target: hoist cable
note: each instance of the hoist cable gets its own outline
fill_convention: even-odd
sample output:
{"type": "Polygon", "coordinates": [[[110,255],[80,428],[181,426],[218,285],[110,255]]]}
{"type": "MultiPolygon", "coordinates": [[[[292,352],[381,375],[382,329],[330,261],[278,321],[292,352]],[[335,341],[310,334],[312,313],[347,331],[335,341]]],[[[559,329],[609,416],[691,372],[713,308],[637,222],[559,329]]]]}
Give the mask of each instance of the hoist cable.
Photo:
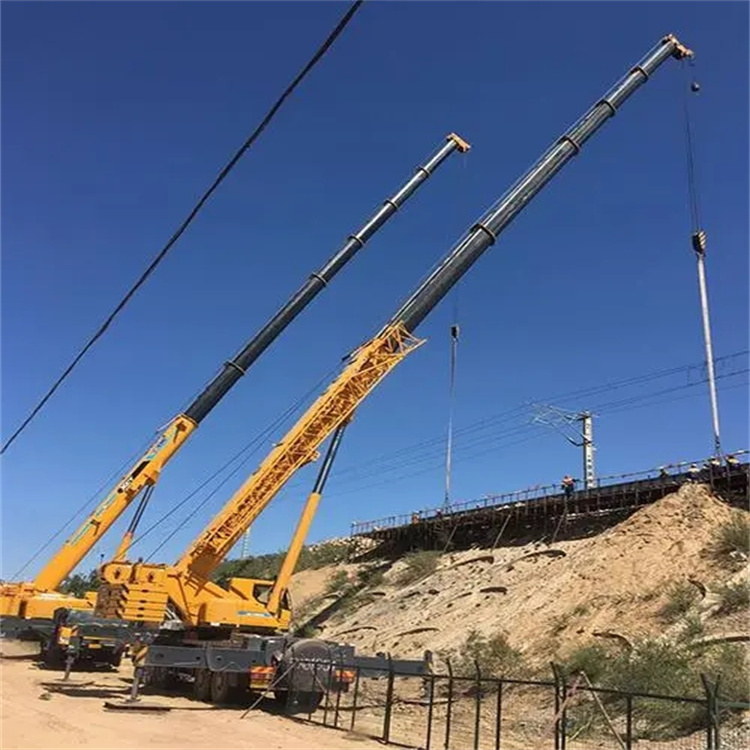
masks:
{"type": "Polygon", "coordinates": [[[693,232],[699,231],[701,226],[695,162],[695,152],[689,102],[689,92],[697,84],[689,81],[689,68],[683,60],[682,67],[686,84],[683,88],[683,113],[684,123],[688,192],[689,205],[693,232]]]}
{"type": "Polygon", "coordinates": [[[95,343],[101,338],[119,313],[123,310],[137,291],[155,270],[195,218],[204,205],[243,156],[250,148],[270,123],[285,101],[325,54],[352,19],[365,0],[355,0],[327,38],[274,104],[260,123],[220,172],[189,213],[146,269],[91,337],[7,441],[0,450],[2,455],[30,423],[95,343]]]}
{"type": "Polygon", "coordinates": [[[451,475],[452,464],[453,430],[455,403],[456,371],[458,346],[460,331],[458,323],[458,287],[455,292],[454,301],[453,322],[450,327],[450,353],[449,376],[449,399],[445,467],[445,489],[444,502],[446,506],[450,505],[451,475]]]}

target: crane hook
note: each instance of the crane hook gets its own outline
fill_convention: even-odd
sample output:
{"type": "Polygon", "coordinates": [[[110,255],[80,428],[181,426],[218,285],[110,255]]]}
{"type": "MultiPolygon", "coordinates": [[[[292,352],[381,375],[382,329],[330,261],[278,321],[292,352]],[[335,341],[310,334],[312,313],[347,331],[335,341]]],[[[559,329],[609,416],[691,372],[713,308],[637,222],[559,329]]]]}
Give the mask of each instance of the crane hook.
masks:
{"type": "Polygon", "coordinates": [[[694,93],[698,93],[700,90],[700,85],[697,81],[693,81],[690,86],[691,91],[694,93]]]}

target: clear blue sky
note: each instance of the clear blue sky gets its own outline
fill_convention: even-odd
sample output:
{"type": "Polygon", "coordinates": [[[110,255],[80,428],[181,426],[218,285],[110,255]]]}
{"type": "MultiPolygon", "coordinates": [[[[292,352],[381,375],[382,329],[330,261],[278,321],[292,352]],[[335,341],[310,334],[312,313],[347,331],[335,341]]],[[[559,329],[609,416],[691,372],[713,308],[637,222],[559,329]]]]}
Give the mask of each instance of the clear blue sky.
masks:
{"type": "MultiPolygon", "coordinates": [[[[748,348],[748,3],[490,3],[370,2],[219,192],[161,268],[36,421],[5,455],[2,468],[2,575],[7,577],[112,473],[186,403],[277,307],[453,129],[473,143],[470,155],[452,158],[218,406],[164,473],[143,526],[157,519],[377,330],[424,274],[555,138],[667,32],[674,32],[697,51],[694,74],[703,88],[693,107],[702,209],[709,240],[708,270],[717,356],[748,348]]],[[[346,8],[338,3],[5,3],[2,9],[2,430],[7,437],[174,229],[191,205],[346,8]]],[[[523,404],[701,360],[703,351],[686,190],[682,105],[686,79],[679,63],[669,60],[541,194],[419,330],[430,342],[404,362],[363,406],[347,435],[311,538],[345,534],[350,522],[442,503],[442,446],[447,420],[449,325],[456,306],[461,329],[455,421],[459,430],[523,404]]],[[[598,471],[606,475],[709,454],[712,445],[705,387],[673,390],[700,377],[696,370],[597,394],[553,401],[569,409],[594,408],[598,471]]],[[[531,429],[528,411],[488,422],[456,439],[454,499],[467,499],[580,474],[578,451],[550,429],[531,429]]],[[[251,536],[254,553],[283,548],[317,469],[308,466],[262,515],[251,536]]],[[[728,450],[747,446],[747,375],[721,379],[722,436],[728,450]]],[[[159,551],[158,560],[172,561],[260,460],[259,452],[159,551]]],[[[145,556],[178,521],[175,516],[135,549],[145,556]]],[[[94,551],[111,555],[124,521],[94,551]]],[[[725,365],[723,373],[748,367],[742,356],[725,365]]]]}

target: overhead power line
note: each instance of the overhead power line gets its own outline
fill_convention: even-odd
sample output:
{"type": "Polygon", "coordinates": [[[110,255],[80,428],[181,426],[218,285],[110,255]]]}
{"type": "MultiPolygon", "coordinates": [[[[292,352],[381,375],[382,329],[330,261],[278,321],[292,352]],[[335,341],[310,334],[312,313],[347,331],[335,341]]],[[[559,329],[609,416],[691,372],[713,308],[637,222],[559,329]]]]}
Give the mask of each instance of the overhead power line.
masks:
{"type": "Polygon", "coordinates": [[[211,196],[270,123],[285,101],[322,58],[344,30],[365,0],[356,0],[350,7],[323,43],[283,92],[257,127],[223,168],[210,186],[203,194],[161,250],[104,321],[74,357],[70,363],[3,446],[0,450],[0,454],[4,453],[36,416],[59,387],[69,376],[85,355],[104,334],[117,316],[125,307],[138,290],[155,270],[189,226],[211,196]]]}

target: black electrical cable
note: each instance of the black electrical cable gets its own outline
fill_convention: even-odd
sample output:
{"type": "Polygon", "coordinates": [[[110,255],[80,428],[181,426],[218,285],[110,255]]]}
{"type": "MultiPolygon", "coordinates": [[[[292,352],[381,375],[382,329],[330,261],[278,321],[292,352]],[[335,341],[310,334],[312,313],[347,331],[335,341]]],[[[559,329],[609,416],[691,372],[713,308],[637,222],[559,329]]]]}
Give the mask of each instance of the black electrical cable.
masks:
{"type": "Polygon", "coordinates": [[[334,29],[308,62],[284,91],[257,127],[221,171],[162,249],[142,274],[50,388],[0,450],[0,454],[4,453],[34,418],[94,344],[104,334],[116,317],[153,272],[182,235],[211,196],[244,154],[264,131],[284,102],[325,54],[344,30],[365,0],[355,0],[334,29]]]}

